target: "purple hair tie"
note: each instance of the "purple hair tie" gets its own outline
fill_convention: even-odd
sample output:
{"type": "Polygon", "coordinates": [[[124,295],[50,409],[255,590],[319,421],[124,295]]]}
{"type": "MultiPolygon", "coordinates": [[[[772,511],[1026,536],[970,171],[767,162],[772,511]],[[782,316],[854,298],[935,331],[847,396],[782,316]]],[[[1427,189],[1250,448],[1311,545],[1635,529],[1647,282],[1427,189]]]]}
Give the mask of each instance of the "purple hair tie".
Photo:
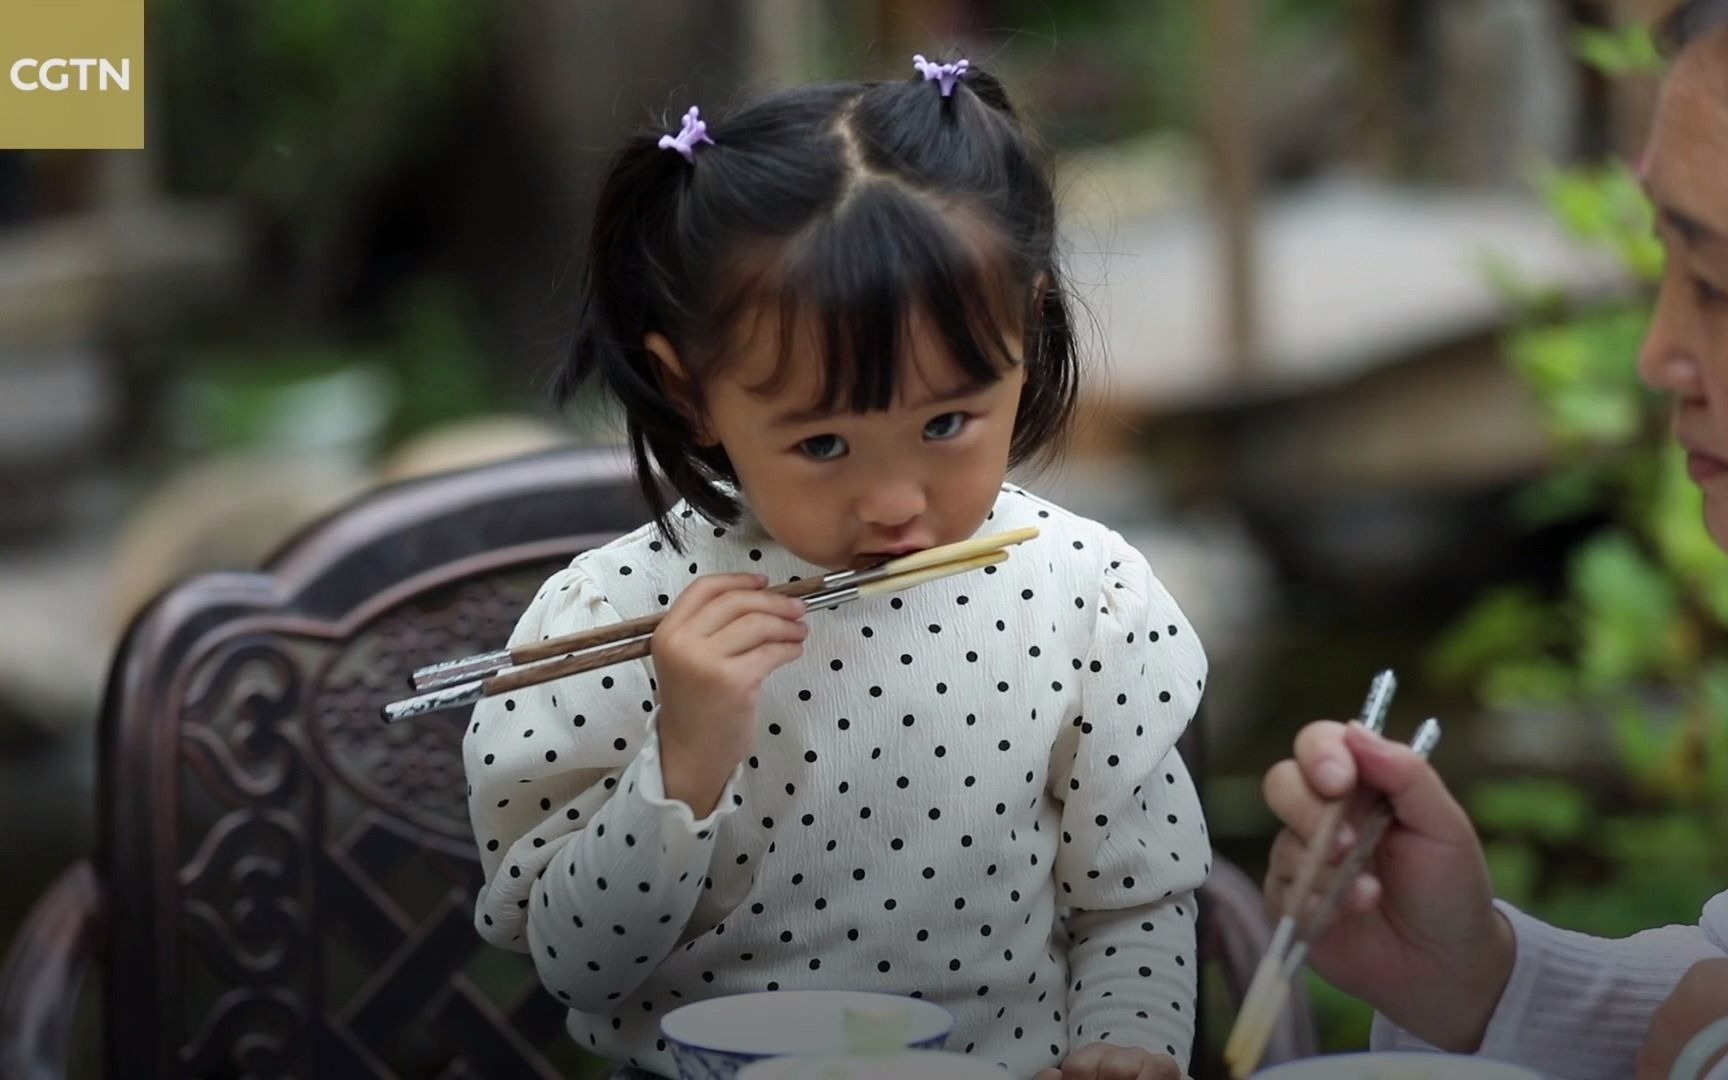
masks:
{"type": "Polygon", "coordinates": [[[704,142],[713,145],[714,141],[707,133],[707,124],[699,118],[699,109],[693,105],[683,117],[681,131],[675,136],[668,134],[661,137],[658,143],[658,148],[676,150],[689,162],[693,163],[696,144],[704,142]]]}
{"type": "Polygon", "coordinates": [[[945,98],[951,96],[954,85],[969,69],[969,61],[965,58],[952,63],[938,63],[927,61],[923,55],[914,55],[914,67],[923,75],[925,81],[939,81],[941,96],[945,98]]]}

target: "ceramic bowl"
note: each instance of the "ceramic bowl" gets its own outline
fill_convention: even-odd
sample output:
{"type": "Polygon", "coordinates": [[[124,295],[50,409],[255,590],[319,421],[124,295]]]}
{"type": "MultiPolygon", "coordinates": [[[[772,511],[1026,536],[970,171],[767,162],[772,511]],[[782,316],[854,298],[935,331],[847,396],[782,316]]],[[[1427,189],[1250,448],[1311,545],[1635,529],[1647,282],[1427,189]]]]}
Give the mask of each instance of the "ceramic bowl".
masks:
{"type": "Polygon", "coordinates": [[[831,1056],[855,1053],[859,1048],[848,1044],[847,1015],[903,1016],[904,1049],[939,1050],[954,1025],[953,1017],[943,1008],[922,1000],[875,993],[832,990],[826,991],[772,992],[719,997],[684,1006],[665,1015],[659,1025],[677,1064],[681,1080],[733,1080],[744,1067],[760,1061],[787,1056],[831,1056]]]}
{"type": "Polygon", "coordinates": [[[995,1064],[962,1054],[940,1051],[908,1051],[884,1056],[808,1057],[779,1058],[750,1065],[737,1074],[737,1080],[1013,1080],[1012,1074],[995,1064]]]}

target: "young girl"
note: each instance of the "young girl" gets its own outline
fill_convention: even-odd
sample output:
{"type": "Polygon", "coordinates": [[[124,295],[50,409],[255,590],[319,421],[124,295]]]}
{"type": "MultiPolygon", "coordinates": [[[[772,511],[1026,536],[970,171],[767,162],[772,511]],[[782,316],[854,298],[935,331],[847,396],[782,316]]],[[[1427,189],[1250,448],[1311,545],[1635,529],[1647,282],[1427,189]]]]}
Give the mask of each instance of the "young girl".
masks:
{"type": "Polygon", "coordinates": [[[483,701],[465,743],[471,812],[486,871],[476,922],[489,943],[531,953],[581,1045],[644,1071],[675,1074],[657,1027],[663,1013],[701,998],[747,992],[839,987],[923,996],[955,1014],[948,1049],[982,1055],[1024,1078],[1068,1063],[1074,1076],[1177,1077],[1191,1050],[1195,988],[1194,892],[1209,870],[1209,846],[1194,790],[1174,746],[1200,699],[1206,664],[1193,631],[1140,555],[1113,532],[1003,482],[1007,468],[1051,446],[1071,412],[1077,375],[1049,184],[999,83],[977,69],[919,62],[907,82],[819,85],[774,93],[708,127],[693,108],[678,134],[637,136],[618,155],[598,201],[581,327],[560,392],[596,378],[623,402],[639,477],[658,517],[550,578],[519,623],[512,644],[664,611],[650,658],[483,701]],[[1028,524],[1042,531],[1000,566],[805,618],[802,604],[763,587],[1028,524]],[[668,507],[656,471],[683,499],[668,507]]]}

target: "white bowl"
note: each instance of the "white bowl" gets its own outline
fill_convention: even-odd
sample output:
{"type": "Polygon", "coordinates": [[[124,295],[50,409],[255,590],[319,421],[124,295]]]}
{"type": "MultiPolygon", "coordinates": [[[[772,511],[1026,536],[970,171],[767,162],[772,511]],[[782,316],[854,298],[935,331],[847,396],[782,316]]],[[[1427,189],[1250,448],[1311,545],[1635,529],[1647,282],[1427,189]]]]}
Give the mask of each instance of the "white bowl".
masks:
{"type": "Polygon", "coordinates": [[[1425,1053],[1383,1052],[1331,1056],[1301,1060],[1256,1073],[1255,1080],[1541,1080],[1539,1074],[1522,1067],[1470,1057],[1425,1053]]]}
{"type": "Polygon", "coordinates": [[[660,1023],[683,1080],[732,1080],[745,1065],[776,1057],[845,1055],[858,1049],[848,1044],[846,1021],[848,1011],[870,1014],[899,1013],[905,1018],[904,1047],[917,1050],[939,1050],[954,1025],[953,1017],[945,1009],[926,1001],[894,995],[837,990],[756,993],[719,997],[687,1005],[666,1014],[660,1023]]]}
{"type": "Polygon", "coordinates": [[[1013,1080],[1012,1074],[995,1064],[961,1054],[942,1051],[909,1051],[885,1056],[807,1057],[780,1058],[748,1065],[736,1075],[736,1080],[1013,1080]]]}

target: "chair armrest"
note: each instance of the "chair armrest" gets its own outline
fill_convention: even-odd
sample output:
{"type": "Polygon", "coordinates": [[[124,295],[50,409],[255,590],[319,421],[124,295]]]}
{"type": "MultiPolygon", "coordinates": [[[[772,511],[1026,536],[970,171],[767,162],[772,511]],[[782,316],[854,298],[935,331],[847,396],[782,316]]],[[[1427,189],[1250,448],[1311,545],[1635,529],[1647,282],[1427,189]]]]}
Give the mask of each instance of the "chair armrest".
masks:
{"type": "Polygon", "coordinates": [[[67,1074],[70,1030],[80,989],[108,928],[106,895],[92,865],[83,859],[63,873],[32,907],[0,968],[0,1075],[15,1080],[58,1080],[67,1074]]]}
{"type": "MultiPolygon", "coordinates": [[[[1215,857],[1210,876],[1201,889],[1202,933],[1201,956],[1219,964],[1233,1012],[1240,1009],[1255,971],[1271,942],[1273,928],[1259,887],[1238,868],[1221,857],[1215,857]]],[[[1293,982],[1290,995],[1274,1029],[1262,1062],[1267,1065],[1313,1056],[1319,1051],[1316,1024],[1301,974],[1293,982]]]]}

